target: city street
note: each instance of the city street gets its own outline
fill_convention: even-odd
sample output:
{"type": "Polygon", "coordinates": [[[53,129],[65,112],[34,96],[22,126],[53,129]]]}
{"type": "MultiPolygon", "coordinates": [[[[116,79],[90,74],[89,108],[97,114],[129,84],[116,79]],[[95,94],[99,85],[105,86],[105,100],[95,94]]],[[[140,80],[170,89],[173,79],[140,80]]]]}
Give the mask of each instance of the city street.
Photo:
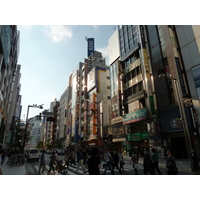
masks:
{"type": "MultiPolygon", "coordinates": [[[[187,162],[183,160],[178,160],[176,161],[179,171],[178,175],[194,175],[194,173],[190,171],[188,166],[188,162],[187,162]]],[[[27,175],[38,175],[39,163],[40,162],[30,161],[32,162],[27,162],[25,163],[27,172],[27,175]]],[[[132,164],[130,164],[130,157],[124,157],[125,162],[123,175],[134,175],[135,172],[134,171],[132,164]]],[[[76,166],[69,166],[69,169],[67,174],[65,175],[84,175],[82,170],[80,166],[78,174],[76,172],[76,166]]],[[[160,162],[159,167],[162,174],[162,175],[166,175],[165,168],[165,160],[163,159],[161,160],[160,158],[160,162]]],[[[47,175],[47,172],[49,168],[48,163],[49,165],[50,156],[49,154],[45,154],[46,167],[45,172],[45,173],[41,175],[47,175]]],[[[142,167],[143,162],[143,158],[140,158],[139,161],[140,170],[138,172],[139,175],[143,175],[143,165],[142,167]]],[[[100,170],[102,176],[104,171],[103,167],[104,162],[102,160],[101,167],[101,169],[100,170]]],[[[120,174],[116,168],[114,172],[115,174],[116,175],[120,175],[120,174]]],[[[106,175],[111,175],[111,171],[107,170],[106,175]]],[[[59,159],[61,160],[65,157],[63,156],[59,156],[59,159]]],[[[63,175],[57,173],[54,175],[63,175]]],[[[88,175],[88,173],[84,174],[87,175],[88,175]]]]}

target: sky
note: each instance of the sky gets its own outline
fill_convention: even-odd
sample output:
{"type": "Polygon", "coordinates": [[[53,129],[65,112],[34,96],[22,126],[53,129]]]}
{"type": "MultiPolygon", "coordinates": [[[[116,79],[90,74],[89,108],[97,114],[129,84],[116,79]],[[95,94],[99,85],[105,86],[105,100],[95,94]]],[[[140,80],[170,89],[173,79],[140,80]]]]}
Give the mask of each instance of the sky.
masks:
{"type": "MultiPolygon", "coordinates": [[[[20,32],[20,49],[18,63],[21,67],[21,87],[22,103],[21,101],[22,108],[21,119],[26,119],[28,105],[38,104],[39,105],[43,104],[44,109],[50,109],[50,104],[56,97],[58,101],[68,86],[68,80],[69,76],[76,67],[79,62],[84,62],[84,58],[87,58],[87,42],[84,37],[95,39],[95,50],[100,51],[106,59],[107,66],[108,64],[108,40],[114,32],[117,27],[116,25],[17,25],[17,28],[20,32]]],[[[33,117],[43,111],[42,109],[30,107],[28,117],[33,117]]]]}

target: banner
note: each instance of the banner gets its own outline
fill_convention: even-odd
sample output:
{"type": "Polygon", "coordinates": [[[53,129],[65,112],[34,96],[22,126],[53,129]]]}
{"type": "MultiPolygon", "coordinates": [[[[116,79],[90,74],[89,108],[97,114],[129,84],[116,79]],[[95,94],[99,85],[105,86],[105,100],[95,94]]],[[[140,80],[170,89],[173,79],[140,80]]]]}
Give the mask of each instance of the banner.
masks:
{"type": "Polygon", "coordinates": [[[89,38],[87,39],[88,43],[88,57],[93,57],[94,53],[94,38],[89,38]]]}

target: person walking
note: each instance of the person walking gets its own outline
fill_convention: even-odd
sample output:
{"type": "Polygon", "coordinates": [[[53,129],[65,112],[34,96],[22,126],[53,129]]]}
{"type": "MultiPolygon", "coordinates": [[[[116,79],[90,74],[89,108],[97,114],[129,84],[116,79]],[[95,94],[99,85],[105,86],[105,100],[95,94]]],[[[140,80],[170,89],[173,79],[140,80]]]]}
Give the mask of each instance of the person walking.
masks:
{"type": "Polygon", "coordinates": [[[114,169],[117,168],[117,169],[122,176],[122,172],[118,165],[119,163],[119,157],[116,151],[114,149],[113,154],[113,158],[112,169],[112,173],[114,176],[114,169]]]}
{"type": "Polygon", "coordinates": [[[64,158],[65,164],[67,167],[68,170],[69,168],[69,150],[65,152],[65,157],[64,158]]]}
{"type": "Polygon", "coordinates": [[[138,164],[139,158],[136,152],[137,151],[133,151],[133,155],[132,153],[130,164],[132,162],[134,170],[135,170],[135,175],[138,175],[138,164]]]}
{"type": "Polygon", "coordinates": [[[2,151],[0,151],[0,175],[3,175],[2,168],[1,169],[2,161],[2,151]]]}
{"type": "Polygon", "coordinates": [[[95,147],[91,149],[90,156],[87,161],[86,166],[84,170],[84,172],[85,174],[88,168],[89,175],[100,175],[101,162],[99,157],[97,156],[98,154],[98,149],[95,147]]]}
{"type": "Polygon", "coordinates": [[[53,152],[50,158],[50,162],[49,165],[50,167],[48,171],[48,176],[50,173],[52,169],[54,174],[55,174],[55,170],[54,166],[56,163],[56,161],[55,152],[53,152]]]}
{"type": "Polygon", "coordinates": [[[152,168],[154,175],[155,173],[155,169],[160,176],[162,174],[160,170],[159,171],[158,160],[158,155],[155,148],[152,148],[152,168]]]}
{"type": "Polygon", "coordinates": [[[118,155],[119,157],[119,159],[120,167],[119,167],[122,172],[124,172],[124,167],[123,167],[125,163],[124,160],[124,158],[122,154],[122,151],[120,151],[118,155]]]}
{"type": "Polygon", "coordinates": [[[40,156],[39,170],[38,174],[39,173],[40,174],[42,168],[42,173],[44,173],[46,164],[45,163],[45,151],[43,150],[41,155],[40,156]]]}
{"type": "Polygon", "coordinates": [[[77,174],[80,166],[81,166],[84,171],[83,160],[83,152],[80,148],[77,152],[77,163],[78,163],[76,168],[76,172],[77,174]]]}
{"type": "Polygon", "coordinates": [[[168,150],[167,152],[166,165],[166,171],[167,175],[177,175],[178,173],[178,169],[176,165],[175,158],[172,153],[172,150],[168,150]]]}
{"type": "Polygon", "coordinates": [[[149,151],[147,148],[144,150],[144,158],[143,163],[144,171],[144,175],[148,175],[147,174],[149,171],[152,176],[154,174],[151,168],[152,166],[151,165],[151,161],[149,151]]]}
{"type": "Polygon", "coordinates": [[[74,150],[72,150],[71,155],[71,165],[74,164],[72,165],[76,166],[76,151],[74,150]]]}
{"type": "Polygon", "coordinates": [[[111,156],[108,150],[109,149],[106,149],[104,155],[104,157],[106,164],[105,170],[104,173],[105,176],[107,169],[109,169],[112,173],[111,164],[111,156]]]}
{"type": "Polygon", "coordinates": [[[198,161],[196,153],[192,148],[191,152],[192,162],[192,171],[197,175],[199,175],[200,174],[199,169],[198,161]]]}

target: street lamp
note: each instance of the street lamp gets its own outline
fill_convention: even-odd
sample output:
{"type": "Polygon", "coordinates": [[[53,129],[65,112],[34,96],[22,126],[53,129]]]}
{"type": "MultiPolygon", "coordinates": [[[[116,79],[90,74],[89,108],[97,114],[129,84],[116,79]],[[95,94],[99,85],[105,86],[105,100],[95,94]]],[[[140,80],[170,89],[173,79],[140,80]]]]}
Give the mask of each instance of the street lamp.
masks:
{"type": "Polygon", "coordinates": [[[35,104],[32,105],[28,105],[27,111],[26,122],[24,134],[23,143],[22,149],[22,153],[24,153],[25,144],[26,138],[26,133],[29,121],[34,118],[30,118],[28,121],[29,108],[31,107],[36,108],[43,109],[43,104],[39,105],[35,104]]]}
{"type": "Polygon", "coordinates": [[[184,102],[181,91],[179,83],[177,79],[173,77],[173,75],[168,73],[167,75],[164,70],[159,70],[158,72],[159,76],[157,77],[162,78],[166,78],[172,80],[174,85],[174,89],[178,102],[179,109],[181,117],[181,121],[184,133],[186,145],[187,146],[188,156],[190,160],[190,164],[192,168],[192,162],[191,152],[192,148],[190,134],[188,127],[188,125],[185,110],[184,106],[184,102]]]}

